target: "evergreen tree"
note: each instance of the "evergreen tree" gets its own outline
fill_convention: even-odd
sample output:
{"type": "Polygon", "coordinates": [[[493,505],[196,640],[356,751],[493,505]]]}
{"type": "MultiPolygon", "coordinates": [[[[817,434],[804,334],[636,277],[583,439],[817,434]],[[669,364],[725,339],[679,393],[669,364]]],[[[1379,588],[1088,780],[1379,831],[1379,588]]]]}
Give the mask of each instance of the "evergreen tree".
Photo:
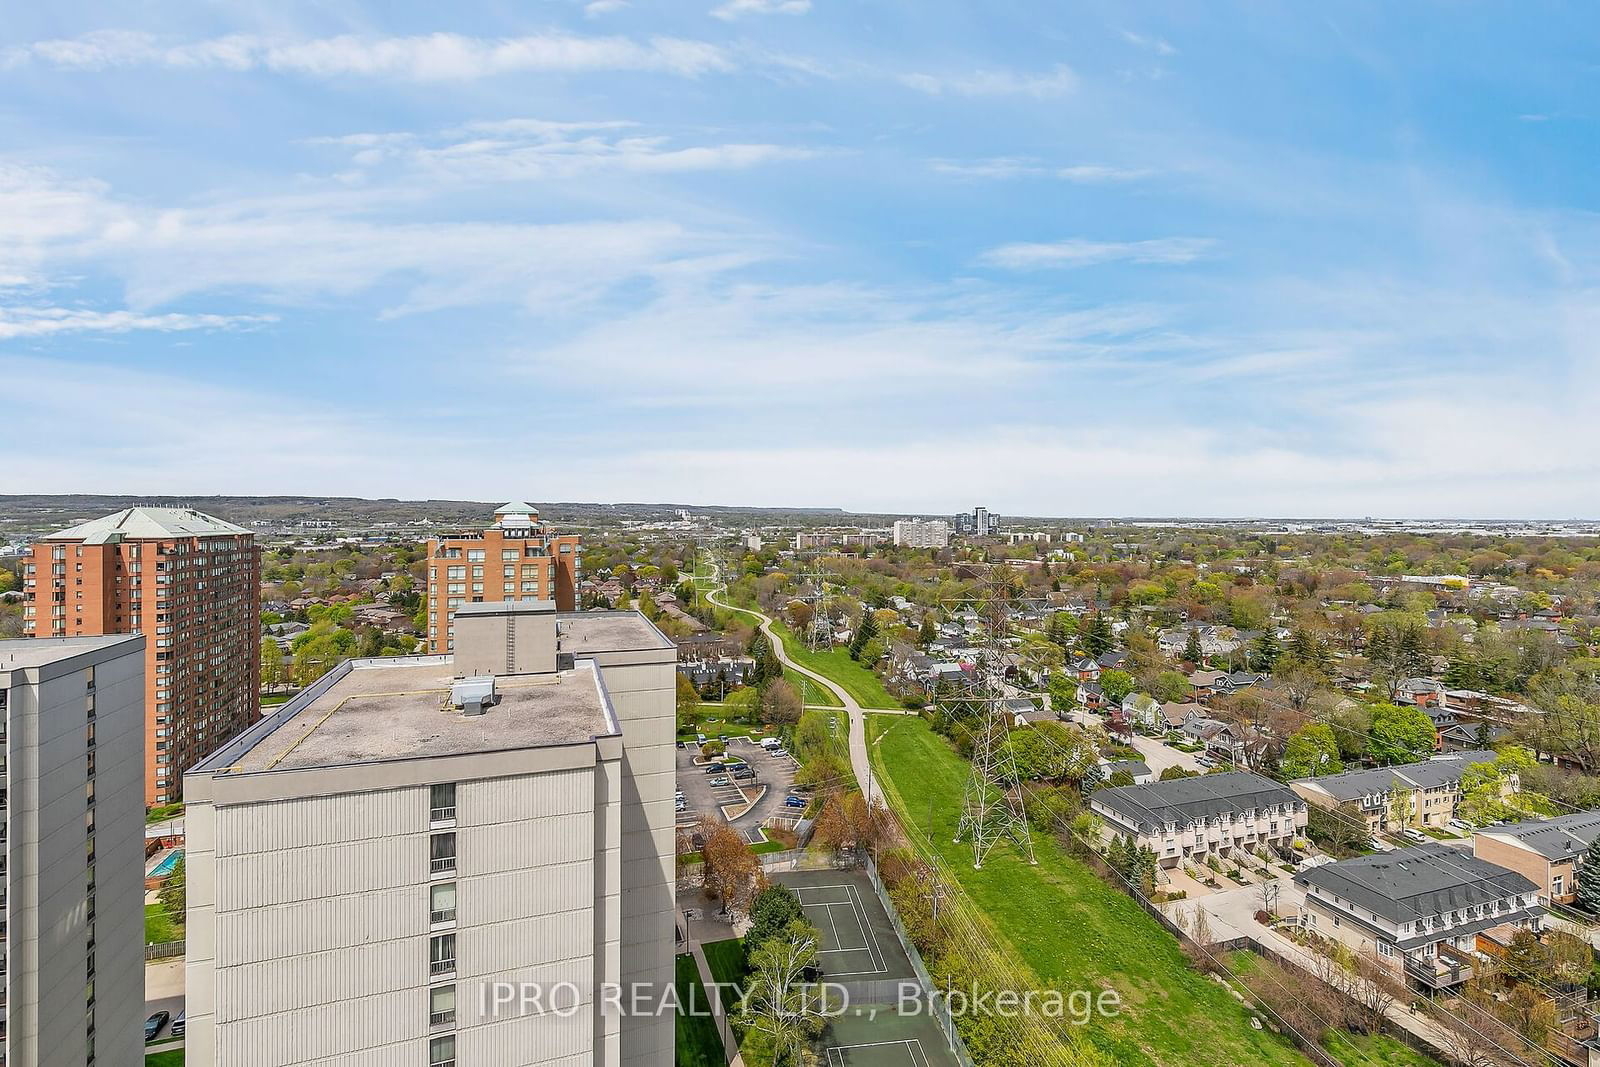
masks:
{"type": "Polygon", "coordinates": [[[1256,669],[1266,672],[1271,671],[1283,653],[1281,643],[1273,630],[1269,628],[1258,637],[1254,643],[1255,647],[1254,664],[1256,669]]]}
{"type": "Polygon", "coordinates": [[[1101,613],[1096,612],[1090,619],[1082,640],[1084,646],[1089,655],[1097,657],[1110,650],[1113,644],[1113,637],[1110,623],[1101,613]]]}
{"type": "Polygon", "coordinates": [[[1198,668],[1203,663],[1203,651],[1198,630],[1190,628],[1184,652],[1184,659],[1198,668]]]}
{"type": "Polygon", "coordinates": [[[878,628],[871,609],[863,606],[861,620],[852,637],[848,651],[851,659],[856,660],[860,659],[864,647],[878,635],[878,628]]]}
{"type": "Polygon", "coordinates": [[[919,643],[925,646],[934,642],[937,638],[937,630],[934,624],[931,613],[923,616],[918,637],[919,643]]]}
{"type": "Polygon", "coordinates": [[[1420,628],[1413,626],[1407,626],[1400,631],[1394,650],[1394,666],[1397,672],[1404,677],[1415,677],[1430,674],[1431,658],[1424,647],[1420,628]]]}
{"type": "Polygon", "coordinates": [[[1373,628],[1367,642],[1366,653],[1368,661],[1375,667],[1387,668],[1391,664],[1393,655],[1387,627],[1378,626],[1373,628]]]}
{"type": "Polygon", "coordinates": [[[1579,908],[1591,914],[1600,914],[1600,837],[1597,837],[1585,853],[1582,863],[1577,869],[1576,902],[1579,908]]]}
{"type": "Polygon", "coordinates": [[[1461,651],[1451,657],[1444,675],[1444,681],[1450,688],[1474,690],[1482,688],[1483,674],[1474,652],[1461,651]]]}

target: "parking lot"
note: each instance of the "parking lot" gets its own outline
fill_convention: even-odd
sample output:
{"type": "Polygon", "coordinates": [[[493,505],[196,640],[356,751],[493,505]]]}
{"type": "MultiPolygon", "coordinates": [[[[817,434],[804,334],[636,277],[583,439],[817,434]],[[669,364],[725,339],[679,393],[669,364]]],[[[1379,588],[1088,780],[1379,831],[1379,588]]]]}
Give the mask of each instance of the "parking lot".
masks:
{"type": "Polygon", "coordinates": [[[724,772],[707,774],[698,746],[690,743],[677,751],[677,789],[684,794],[684,808],[676,813],[676,824],[683,828],[692,826],[707,812],[728,822],[752,841],[760,840],[759,828],[771,820],[791,813],[784,803],[790,792],[798,765],[791,755],[775,757],[758,744],[742,739],[730,739],[724,760],[743,760],[755,771],[755,779],[738,779],[724,772]],[[712,785],[721,778],[726,780],[724,784],[712,785]]]}

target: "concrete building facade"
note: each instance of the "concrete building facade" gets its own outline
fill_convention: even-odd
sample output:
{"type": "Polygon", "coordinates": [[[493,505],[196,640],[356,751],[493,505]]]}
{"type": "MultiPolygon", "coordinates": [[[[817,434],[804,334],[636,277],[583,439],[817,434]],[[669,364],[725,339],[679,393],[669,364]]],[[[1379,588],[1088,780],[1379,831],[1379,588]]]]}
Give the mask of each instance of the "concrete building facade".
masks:
{"type": "Polygon", "coordinates": [[[140,633],[145,635],[145,804],[152,805],[181,801],[182,772],[249,726],[259,717],[259,559],[251,531],[187,508],[134,507],[54,533],[36,542],[24,569],[24,633],[38,638],[140,633]]]}
{"type": "Polygon", "coordinates": [[[427,645],[429,652],[438,656],[453,651],[453,622],[457,609],[464,604],[521,600],[550,600],[562,611],[573,611],[576,605],[577,574],[581,565],[581,538],[576,535],[556,535],[541,521],[537,510],[524,502],[510,502],[497,507],[491,525],[484,529],[445,534],[428,541],[427,605],[428,611],[427,645]]]}
{"type": "Polygon", "coordinates": [[[622,1014],[604,1007],[605,990],[640,983],[659,996],[673,978],[674,646],[641,615],[630,611],[559,616],[549,601],[482,602],[457,609],[456,655],[347,661],[274,715],[191,771],[188,783],[188,1062],[195,1067],[316,1064],[369,1065],[660,1065],[673,1058],[673,1016],[622,1014]],[[520,1001],[522,987],[543,992],[537,1006],[520,1001]],[[498,1003],[506,988],[518,988],[518,1001],[498,1003]]]}
{"type": "Polygon", "coordinates": [[[0,712],[5,756],[0,801],[4,822],[4,927],[0,933],[5,979],[0,1028],[4,1035],[3,1063],[26,1067],[136,1067],[144,1062],[143,840],[144,637],[132,635],[0,641],[0,712]]]}
{"type": "Polygon", "coordinates": [[[909,520],[897,520],[893,525],[893,543],[897,546],[919,548],[947,548],[950,540],[950,524],[944,520],[929,520],[911,519],[909,520]]]}

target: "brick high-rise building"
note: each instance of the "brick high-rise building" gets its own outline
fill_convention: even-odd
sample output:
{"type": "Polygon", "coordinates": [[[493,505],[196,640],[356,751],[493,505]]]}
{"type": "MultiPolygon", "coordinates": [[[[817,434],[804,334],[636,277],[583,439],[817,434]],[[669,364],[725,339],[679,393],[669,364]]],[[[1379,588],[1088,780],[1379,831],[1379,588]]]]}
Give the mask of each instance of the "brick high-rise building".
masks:
{"type": "Polygon", "coordinates": [[[259,718],[259,560],[251,531],[187,508],[135,507],[55,533],[36,542],[24,570],[25,634],[41,638],[138,633],[145,634],[145,801],[148,806],[181,800],[182,772],[237,735],[259,718]]]}
{"type": "Polygon", "coordinates": [[[577,535],[554,535],[541,520],[536,509],[526,503],[510,502],[495,509],[493,524],[484,529],[444,534],[429,541],[428,596],[428,651],[438,656],[453,651],[453,617],[463,603],[553,600],[559,611],[575,611],[577,573],[581,560],[581,538],[577,535]]]}

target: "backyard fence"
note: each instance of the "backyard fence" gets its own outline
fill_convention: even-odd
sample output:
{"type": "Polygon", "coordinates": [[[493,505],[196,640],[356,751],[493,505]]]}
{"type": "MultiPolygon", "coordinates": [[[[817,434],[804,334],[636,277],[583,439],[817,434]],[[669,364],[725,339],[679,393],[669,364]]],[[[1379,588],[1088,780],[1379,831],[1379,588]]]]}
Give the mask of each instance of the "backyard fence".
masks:
{"type": "MultiPolygon", "coordinates": [[[[933,996],[934,984],[914,942],[903,926],[893,902],[879,875],[875,861],[869,855],[865,865],[867,875],[907,954],[921,988],[924,1002],[928,1005],[930,1014],[937,1022],[945,1038],[947,1045],[961,1067],[974,1067],[974,1062],[955,1026],[945,1002],[933,996]]],[[[876,985],[892,985],[896,987],[891,993],[898,1001],[898,983],[872,983],[876,985]]]]}
{"type": "Polygon", "coordinates": [[[186,948],[186,941],[180,940],[167,942],[147,944],[145,948],[145,961],[152,961],[184,956],[186,948]]]}

